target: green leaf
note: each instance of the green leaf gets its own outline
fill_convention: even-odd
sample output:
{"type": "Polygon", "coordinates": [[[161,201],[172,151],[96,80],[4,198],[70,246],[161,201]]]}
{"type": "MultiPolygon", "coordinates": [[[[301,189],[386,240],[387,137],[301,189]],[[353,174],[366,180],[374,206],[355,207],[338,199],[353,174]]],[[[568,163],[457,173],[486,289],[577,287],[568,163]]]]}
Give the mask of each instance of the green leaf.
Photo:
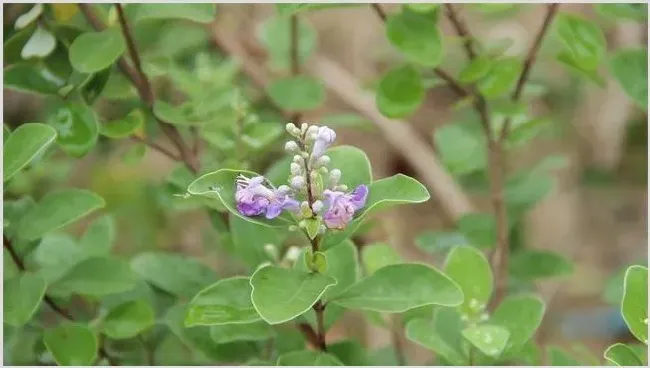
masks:
{"type": "Polygon", "coordinates": [[[463,300],[462,292],[454,282],[436,269],[423,264],[393,264],[381,268],[371,275],[363,279],[349,288],[332,301],[346,308],[368,310],[392,313],[399,313],[414,308],[426,305],[432,305],[455,306],[461,304],[463,300]]]}
{"type": "MultiPolygon", "coordinates": [[[[261,25],[257,36],[268,52],[269,62],[272,69],[281,70],[287,70],[291,68],[292,59],[291,48],[291,22],[290,17],[284,16],[274,16],[269,18],[261,25]]],[[[309,58],[316,46],[317,38],[317,33],[311,25],[303,20],[305,18],[299,18],[297,34],[298,38],[298,60],[301,65],[309,58]]],[[[293,6],[309,6],[318,4],[277,4],[278,6],[282,5],[293,6]]]]}
{"type": "Polygon", "coordinates": [[[624,286],[624,293],[621,305],[621,313],[631,333],[640,341],[647,345],[648,341],[648,268],[641,266],[630,266],[626,272],[624,286]]]}
{"type": "Polygon", "coordinates": [[[395,249],[388,244],[382,243],[375,243],[362,247],[362,255],[363,265],[367,275],[371,275],[383,267],[395,264],[403,263],[403,259],[395,249]]]}
{"type": "Polygon", "coordinates": [[[107,84],[111,74],[112,74],[112,68],[108,68],[100,72],[93,74],[89,81],[83,84],[81,91],[83,99],[91,106],[94,102],[102,93],[107,84]]]}
{"type": "Polygon", "coordinates": [[[108,314],[101,322],[102,333],[112,339],[125,339],[134,337],[144,332],[153,326],[155,322],[155,316],[154,311],[150,305],[144,300],[136,300],[124,303],[110,310],[108,314]]]}
{"type": "Polygon", "coordinates": [[[491,57],[484,55],[480,55],[474,59],[461,70],[458,77],[459,82],[467,84],[474,82],[482,78],[487,74],[488,74],[494,65],[494,61],[491,57]]]}
{"type": "Polygon", "coordinates": [[[202,3],[155,4],[151,3],[137,5],[139,6],[134,10],[135,14],[135,21],[140,22],[146,20],[184,19],[200,23],[209,23],[214,20],[216,9],[216,4],[202,3]]]}
{"type": "Polygon", "coordinates": [[[522,68],[521,62],[515,58],[505,58],[494,61],[492,66],[485,76],[478,81],[477,86],[478,90],[486,97],[490,98],[502,95],[510,91],[515,85],[520,75],[522,68]]]}
{"type": "Polygon", "coordinates": [[[56,327],[45,331],[43,341],[47,349],[52,355],[58,365],[64,365],[83,366],[92,365],[96,358],[98,346],[98,342],[96,336],[88,326],[77,323],[64,322],[56,327]]]}
{"type": "Polygon", "coordinates": [[[134,134],[144,123],[144,113],[139,109],[134,109],[124,118],[102,124],[100,131],[102,135],[115,139],[125,138],[134,134]]]}
{"type": "Polygon", "coordinates": [[[278,366],[342,366],[343,364],[335,357],[330,354],[322,352],[307,350],[298,351],[285,354],[279,357],[277,363],[278,366]]]}
{"type": "Polygon", "coordinates": [[[647,77],[648,79],[647,68],[648,58],[647,53],[647,49],[629,49],[617,51],[613,56],[609,64],[609,68],[613,76],[620,84],[629,97],[643,110],[647,111],[648,91],[647,77]]]}
{"type": "Polygon", "coordinates": [[[314,252],[313,257],[311,262],[313,266],[313,271],[321,274],[325,274],[328,269],[328,263],[327,258],[324,253],[320,252],[314,252]]]}
{"type": "Polygon", "coordinates": [[[459,232],[453,231],[426,231],[416,236],[415,241],[416,245],[421,249],[431,253],[446,252],[451,250],[458,246],[467,245],[471,244],[465,236],[459,232]]]}
{"type": "Polygon", "coordinates": [[[26,240],[34,240],[39,238],[48,232],[65,226],[88,214],[93,211],[103,207],[105,203],[103,199],[90,191],[70,188],[46,194],[36,206],[32,208],[23,216],[18,225],[17,233],[19,238],[26,240]]]}
{"type": "Polygon", "coordinates": [[[27,123],[19,126],[8,138],[4,143],[3,154],[3,181],[5,182],[26,166],[47,148],[56,139],[56,131],[47,125],[36,123],[27,123]]]}
{"type": "Polygon", "coordinates": [[[32,8],[18,17],[15,22],[14,25],[16,29],[22,29],[29,25],[33,23],[39,18],[42,13],[43,9],[43,4],[35,4],[32,8]]]}
{"type": "MultiPolygon", "coordinates": [[[[323,252],[316,252],[316,254],[324,254],[327,260],[327,270],[321,273],[334,279],[338,282],[334,285],[329,287],[321,298],[325,301],[329,300],[335,297],[357,281],[358,273],[358,260],[356,248],[351,241],[347,241],[334,247],[330,248],[323,252]]],[[[308,270],[305,266],[305,262],[298,258],[294,266],[299,270],[307,272],[308,270]]],[[[308,247],[305,252],[301,256],[307,258],[310,250],[308,247]]]]}
{"type": "Polygon", "coordinates": [[[137,276],[131,270],[126,262],[115,258],[103,257],[90,257],[75,265],[69,270],[58,280],[52,286],[52,292],[59,295],[79,294],[88,296],[99,297],[111,294],[123,292],[133,289],[136,285],[137,276]]]}
{"type": "Polygon", "coordinates": [[[462,352],[463,337],[461,333],[464,324],[460,317],[459,313],[453,308],[438,308],[434,313],[433,319],[429,318],[416,318],[409,321],[406,327],[406,338],[435,352],[438,356],[443,358],[450,363],[454,365],[461,366],[468,364],[468,359],[462,352]]]}
{"type": "Polygon", "coordinates": [[[448,124],[435,130],[434,137],[435,144],[445,166],[452,174],[457,175],[469,174],[486,167],[486,146],[484,137],[477,132],[471,131],[462,125],[456,124],[448,124]]]}
{"type": "Polygon", "coordinates": [[[518,296],[511,296],[504,299],[494,312],[490,320],[490,324],[495,324],[506,328],[510,333],[510,337],[502,355],[505,358],[510,357],[518,353],[532,336],[540,325],[545,309],[543,301],[536,296],[520,295],[518,296]]]}
{"type": "Polygon", "coordinates": [[[615,20],[633,20],[642,21],[648,18],[648,9],[647,4],[639,3],[601,3],[595,5],[595,8],[598,13],[606,17],[612,18],[615,20]]]}
{"type": "Polygon", "coordinates": [[[38,273],[45,279],[48,284],[51,284],[62,277],[68,270],[76,264],[90,256],[82,248],[78,246],[74,238],[68,234],[54,233],[50,233],[45,235],[33,253],[33,258],[39,267],[38,273]]]}
{"type": "Polygon", "coordinates": [[[526,249],[514,253],[510,261],[510,275],[521,280],[532,281],[536,279],[570,275],[573,271],[573,267],[572,263],[560,254],[550,251],[526,249]]]}
{"type": "Polygon", "coordinates": [[[596,23],[574,15],[563,13],[558,16],[556,22],[557,32],[560,38],[568,52],[571,59],[584,70],[596,70],[602,56],[606,50],[606,40],[602,30],[596,23]]]}
{"type": "Polygon", "coordinates": [[[121,158],[123,163],[130,165],[135,165],[141,162],[146,154],[148,150],[146,143],[136,143],[130,147],[124,153],[121,158]]]}
{"type": "Polygon", "coordinates": [[[18,327],[22,326],[29,321],[38,308],[45,292],[46,288],[46,284],[42,277],[36,274],[25,272],[4,283],[4,290],[3,309],[4,323],[18,327]]]}
{"type": "Polygon", "coordinates": [[[325,90],[320,82],[312,78],[304,76],[298,76],[294,77],[287,77],[273,81],[267,88],[267,92],[271,100],[282,109],[291,112],[312,110],[319,107],[324,101],[325,97],[325,90]]]}
{"type": "Polygon", "coordinates": [[[493,216],[486,213],[470,213],[461,217],[458,223],[458,227],[461,233],[475,246],[481,248],[492,248],[496,243],[496,223],[493,216]]]}
{"type": "Polygon", "coordinates": [[[382,114],[390,118],[401,118],[409,116],[417,110],[421,104],[424,98],[424,89],[421,76],[418,70],[409,65],[405,65],[393,69],[384,75],[379,83],[379,87],[376,96],[376,103],[379,110],[382,114]]]}
{"type": "Polygon", "coordinates": [[[75,157],[81,157],[88,153],[96,144],[98,136],[98,125],[97,118],[94,111],[88,105],[77,102],[71,102],[61,107],[49,117],[48,124],[52,125],[57,131],[57,142],[62,149],[69,155],[75,157]]]}
{"type": "MultiPolygon", "coordinates": [[[[459,285],[464,295],[464,301],[460,308],[462,312],[471,316],[475,316],[483,312],[490,298],[493,288],[493,277],[490,265],[483,253],[474,247],[466,246],[460,246],[453,249],[449,254],[445,262],[445,274],[459,285]]],[[[494,350],[493,346],[490,350],[494,350]]]]}
{"type": "Polygon", "coordinates": [[[194,295],[211,283],[217,280],[214,271],[206,265],[190,257],[179,254],[174,254],[159,252],[145,252],[138,255],[132,259],[130,264],[132,269],[142,278],[151,284],[173,295],[190,297],[194,295]],[[174,273],[169,271],[174,269],[174,273]]]}
{"type": "Polygon", "coordinates": [[[604,79],[599,73],[597,69],[590,69],[586,68],[577,61],[573,59],[572,55],[567,51],[563,51],[556,56],[556,60],[561,63],[569,69],[569,71],[576,75],[587,78],[590,81],[594,83],[601,88],[605,87],[606,83],[604,79]]]}
{"type": "Polygon", "coordinates": [[[110,215],[105,215],[96,219],[88,226],[81,239],[80,244],[85,253],[95,255],[108,255],[115,240],[115,223],[114,218],[110,215]]]}
{"type": "Polygon", "coordinates": [[[577,366],[581,365],[577,360],[572,357],[565,351],[557,347],[553,346],[547,346],[547,354],[549,361],[550,365],[555,366],[577,366]]]}
{"type": "Polygon", "coordinates": [[[313,218],[314,219],[305,219],[305,223],[306,223],[305,229],[309,238],[314,240],[319,233],[321,223],[322,222],[317,219],[313,218]]]}
{"type": "Polygon", "coordinates": [[[609,362],[617,366],[643,366],[643,363],[641,359],[630,347],[625,344],[621,343],[617,343],[610,346],[605,350],[604,354],[604,358],[609,362]]]}
{"type": "Polygon", "coordinates": [[[346,340],[328,344],[328,352],[341,361],[343,365],[350,366],[368,366],[370,363],[365,348],[357,340],[346,340]]]}
{"type": "Polygon", "coordinates": [[[214,342],[218,344],[222,344],[239,341],[261,341],[270,339],[274,336],[274,332],[270,325],[263,321],[258,321],[253,323],[243,324],[215,325],[210,327],[210,334],[214,342]]]}
{"type": "Polygon", "coordinates": [[[272,260],[268,253],[263,249],[266,244],[281,245],[287,234],[279,229],[259,225],[255,223],[245,220],[240,217],[230,214],[229,219],[230,234],[232,241],[232,252],[248,266],[253,269],[259,264],[272,260]]]}
{"type": "Polygon", "coordinates": [[[508,330],[502,327],[493,325],[481,325],[467,328],[462,331],[462,335],[475,347],[485,354],[492,357],[498,357],[505,347],[509,337],[509,333],[508,330]]]}
{"type": "Polygon", "coordinates": [[[201,125],[206,122],[204,119],[196,114],[191,103],[187,103],[176,106],[160,100],[154,102],[153,110],[155,115],[159,117],[165,121],[175,125],[184,126],[201,125]]]}
{"type": "Polygon", "coordinates": [[[28,92],[46,95],[53,95],[57,94],[60,88],[64,86],[65,80],[61,79],[55,75],[49,70],[43,66],[39,65],[23,64],[15,64],[4,68],[4,77],[3,84],[5,88],[16,90],[24,92],[28,92]]]}
{"type": "Polygon", "coordinates": [[[413,11],[421,13],[429,13],[439,8],[440,4],[434,3],[414,3],[412,4],[405,4],[404,6],[413,11]]]}
{"type": "Polygon", "coordinates": [[[118,28],[111,28],[100,32],[88,32],[81,35],[74,40],[69,49],[69,57],[71,65],[78,71],[84,73],[94,73],[107,68],[113,64],[121,55],[125,49],[125,44],[123,36],[118,28]]]}
{"type": "Polygon", "coordinates": [[[38,26],[32,36],[25,44],[21,52],[21,56],[23,59],[38,58],[44,58],[53,52],[56,46],[56,40],[52,33],[40,26],[38,26]]]}
{"type": "Polygon", "coordinates": [[[424,15],[413,12],[403,12],[390,16],[387,21],[386,28],[387,37],[392,44],[410,60],[428,67],[434,67],[441,63],[444,54],[443,47],[443,39],[435,21],[424,15]]]}
{"type": "Polygon", "coordinates": [[[254,217],[243,216],[236,208],[235,193],[237,176],[240,174],[250,178],[260,175],[251,171],[228,169],[221,169],[219,170],[205,174],[192,182],[187,189],[188,193],[192,195],[197,195],[209,199],[219,200],[228,210],[232,214],[244,220],[261,225],[275,227],[284,227],[293,222],[286,214],[281,215],[271,221],[262,216],[254,217]]]}
{"type": "Polygon", "coordinates": [[[361,130],[374,130],[375,128],[372,121],[360,115],[352,113],[335,113],[337,114],[324,115],[320,120],[322,124],[330,127],[336,130],[338,128],[353,128],[361,130]]]}
{"type": "Polygon", "coordinates": [[[336,284],[336,280],[331,277],[316,273],[308,273],[271,266],[266,266],[257,270],[252,276],[250,282],[253,289],[251,296],[252,303],[257,311],[264,320],[270,324],[278,324],[291,320],[307,311],[319,300],[327,289],[336,284]]]}
{"type": "Polygon", "coordinates": [[[206,325],[210,326],[215,325],[236,324],[236,325],[253,323],[261,319],[257,313],[251,301],[251,295],[252,289],[248,277],[232,277],[230,278],[221,280],[214,284],[209,286],[198,293],[190,302],[184,324],[188,327],[199,325],[206,325]]]}

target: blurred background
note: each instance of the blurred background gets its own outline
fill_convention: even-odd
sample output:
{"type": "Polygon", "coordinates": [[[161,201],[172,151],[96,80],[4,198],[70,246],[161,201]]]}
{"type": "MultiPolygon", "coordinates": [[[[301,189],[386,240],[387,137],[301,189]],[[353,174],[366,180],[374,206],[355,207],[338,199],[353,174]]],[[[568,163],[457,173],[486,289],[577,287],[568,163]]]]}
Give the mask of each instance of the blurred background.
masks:
{"type": "MultiPolygon", "coordinates": [[[[566,164],[554,171],[556,180],[553,190],[527,214],[519,226],[516,241],[531,248],[557,251],[575,263],[572,274],[535,285],[549,306],[536,340],[570,349],[590,349],[597,357],[613,341],[633,341],[617,310],[622,291],[622,272],[630,263],[647,264],[647,113],[635,106],[606,72],[603,87],[571,74],[554,59],[560,43],[551,31],[543,45],[530,79],[539,94],[531,110],[551,116],[553,129],[509,155],[509,170],[530,166],[549,155],[562,155],[566,164]]],[[[205,213],[173,196],[183,192],[168,173],[179,166],[155,151],[137,152],[130,141],[113,141],[101,136],[97,150],[79,160],[70,160],[64,155],[46,165],[36,166],[16,177],[5,191],[5,199],[29,193],[35,196],[69,184],[90,189],[105,198],[118,223],[117,252],[127,255],[155,248],[190,254],[224,275],[237,270],[225,253],[205,213]]],[[[278,66],[287,60],[267,50],[269,20],[276,13],[273,4],[219,4],[215,21],[207,26],[186,22],[161,22],[136,29],[137,43],[143,51],[146,74],[153,76],[158,93],[171,101],[180,98],[170,86],[164,56],[193,61],[186,64],[199,71],[201,57],[222,74],[220,92],[237,83],[245,88],[260,116],[283,126],[282,116],[264,103],[258,86],[284,73],[278,66]],[[224,51],[235,55],[236,65],[224,51]],[[242,74],[231,72],[239,64],[242,74]]],[[[329,60],[350,73],[363,88],[372,91],[380,75],[401,60],[387,40],[382,22],[369,6],[351,6],[301,14],[306,44],[314,48],[305,65],[318,58],[329,60]]],[[[335,126],[339,143],[356,145],[369,155],[376,179],[401,172],[421,179],[401,151],[391,146],[373,122],[348,105],[346,99],[330,91],[323,106],[304,115],[304,120],[335,126]]],[[[356,240],[360,245],[381,241],[391,244],[404,258],[440,264],[444,257],[422,250],[415,239],[426,230],[451,229],[452,223],[432,190],[432,200],[421,205],[405,206],[380,215],[372,228],[356,240]]],[[[524,55],[540,26],[545,5],[462,5],[456,5],[474,35],[487,42],[509,39],[506,54],[524,55]]],[[[433,138],[436,130],[463,117],[464,108],[451,90],[439,82],[427,90],[426,101],[408,123],[424,141],[438,151],[433,138]]],[[[575,13],[597,21],[605,32],[609,49],[628,47],[647,47],[647,21],[613,22],[597,13],[591,4],[562,4],[561,11],[575,13]]],[[[3,122],[12,127],[28,122],[41,122],[52,107],[46,98],[4,89],[3,122]]],[[[331,342],[349,335],[374,348],[389,346],[394,337],[387,331],[362,322],[361,316],[350,313],[327,334],[331,342]]],[[[129,100],[110,97],[129,94],[124,82],[114,77],[94,107],[106,119],[129,110],[129,100]]],[[[454,75],[465,62],[462,47],[444,16],[439,22],[447,41],[443,67],[454,75]]],[[[490,212],[483,174],[460,179],[477,210],[490,212]]],[[[16,17],[24,12],[25,4],[3,4],[5,42],[10,37],[16,17]]],[[[411,364],[428,362],[431,354],[413,343],[404,342],[411,364]]],[[[282,134],[269,137],[273,148],[261,160],[270,162],[281,155],[282,134]]],[[[216,138],[199,148],[203,151],[223,148],[228,142],[216,138]]],[[[398,4],[382,4],[387,13],[398,10],[398,4]]],[[[73,230],[82,234],[83,223],[73,230]]],[[[169,146],[162,138],[160,145],[169,146]]]]}

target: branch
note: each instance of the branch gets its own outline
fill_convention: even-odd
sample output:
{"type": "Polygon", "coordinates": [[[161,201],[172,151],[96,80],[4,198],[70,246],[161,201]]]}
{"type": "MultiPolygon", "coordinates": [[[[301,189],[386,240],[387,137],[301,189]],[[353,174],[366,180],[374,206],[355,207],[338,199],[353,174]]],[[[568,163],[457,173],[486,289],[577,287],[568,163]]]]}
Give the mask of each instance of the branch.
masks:
{"type": "MultiPolygon", "coordinates": [[[[8,251],[12,259],[17,266],[22,272],[26,271],[25,265],[17,253],[11,242],[6,235],[3,234],[3,244],[4,248],[8,251]]],[[[43,299],[45,303],[53,310],[61,316],[70,321],[74,321],[74,319],[70,312],[56,304],[56,302],[48,295],[44,293],[43,299]]],[[[99,349],[100,356],[108,361],[111,366],[116,365],[115,361],[106,351],[103,346],[100,346],[99,349]]]]}
{"type": "Polygon", "coordinates": [[[163,154],[168,157],[174,161],[182,161],[182,159],[172,152],[156,143],[151,141],[148,139],[140,137],[136,135],[132,135],[130,138],[135,141],[138,142],[146,144],[146,145],[155,150],[163,154]]]}
{"type": "MultiPolygon", "coordinates": [[[[529,51],[523,66],[522,72],[519,78],[514,92],[511,99],[515,102],[519,100],[523,91],[523,88],[528,78],[543,40],[561,4],[555,3],[548,5],[546,15],[541,28],[536,37],[529,51]]],[[[500,136],[500,140],[506,140],[509,131],[512,119],[508,118],[503,125],[500,136]]]]}
{"type": "Polygon", "coordinates": [[[467,27],[464,23],[458,16],[452,4],[446,2],[445,7],[447,16],[459,36],[464,40],[463,44],[467,54],[470,60],[473,60],[476,56],[476,52],[474,48],[473,39],[467,27]]]}
{"type": "MultiPolygon", "coordinates": [[[[300,73],[299,44],[299,22],[297,14],[292,14],[290,20],[290,49],[291,71],[292,76],[298,76],[300,73]]],[[[291,120],[294,124],[299,125],[302,115],[301,113],[297,112],[293,114],[291,120]]]]}
{"type": "Polygon", "coordinates": [[[380,4],[374,3],[371,4],[372,7],[376,13],[381,19],[384,23],[387,19],[387,16],[385,12],[382,8],[380,4]]]}

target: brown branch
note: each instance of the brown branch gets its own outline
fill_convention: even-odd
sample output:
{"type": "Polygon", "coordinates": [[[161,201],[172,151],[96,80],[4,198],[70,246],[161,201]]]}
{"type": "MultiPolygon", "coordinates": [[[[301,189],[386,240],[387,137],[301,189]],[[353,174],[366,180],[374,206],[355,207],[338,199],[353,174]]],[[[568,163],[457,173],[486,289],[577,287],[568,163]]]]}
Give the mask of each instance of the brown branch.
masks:
{"type": "MultiPolygon", "coordinates": [[[[299,20],[297,14],[292,14],[290,20],[290,49],[291,71],[292,76],[296,76],[300,74],[299,44],[299,20]]],[[[297,112],[292,115],[291,120],[294,124],[299,125],[302,117],[302,113],[297,112]]]]}
{"type": "Polygon", "coordinates": [[[298,329],[305,337],[313,347],[318,348],[320,343],[319,342],[319,338],[318,336],[310,324],[306,323],[299,323],[296,325],[298,329]]]}
{"type": "MultiPolygon", "coordinates": [[[[549,5],[548,6],[546,15],[542,25],[526,57],[523,68],[515,89],[512,95],[512,100],[516,102],[520,99],[525,84],[528,79],[536,58],[538,52],[541,46],[543,40],[548,31],[551,24],[559,8],[560,3],[554,3],[549,5]]],[[[503,141],[507,138],[511,124],[511,118],[508,118],[504,123],[500,135],[500,140],[503,141]]]]}
{"type": "Polygon", "coordinates": [[[400,319],[398,314],[391,316],[392,321],[392,325],[390,330],[391,334],[391,342],[393,346],[396,359],[399,366],[407,366],[406,355],[404,351],[404,346],[402,340],[400,336],[401,324],[400,319]]]}
{"type": "MultiPolygon", "coordinates": [[[[3,234],[3,244],[4,248],[8,251],[12,259],[17,266],[21,270],[19,271],[25,272],[26,270],[24,263],[17,253],[11,242],[7,236],[3,234]]],[[[43,299],[46,305],[47,305],[58,314],[70,321],[74,321],[74,319],[70,312],[64,308],[59,306],[48,294],[44,294],[43,299]]],[[[108,361],[110,365],[116,365],[115,361],[106,351],[103,346],[100,346],[99,349],[100,356],[108,361]]]]}
{"type": "Polygon", "coordinates": [[[183,161],[181,160],[182,159],[172,152],[156,143],[151,141],[148,139],[144,138],[134,135],[133,134],[130,138],[134,141],[141,143],[142,143],[159,152],[168,157],[174,161],[183,161]]]}
{"type": "Polygon", "coordinates": [[[374,3],[371,4],[372,7],[376,13],[381,19],[384,23],[387,19],[387,16],[385,12],[382,8],[380,4],[374,3]]]}
{"type": "Polygon", "coordinates": [[[470,60],[473,60],[476,56],[476,52],[474,48],[473,39],[467,27],[464,23],[459,17],[454,8],[452,4],[446,2],[445,7],[447,16],[459,36],[464,40],[463,44],[467,54],[470,60]]]}

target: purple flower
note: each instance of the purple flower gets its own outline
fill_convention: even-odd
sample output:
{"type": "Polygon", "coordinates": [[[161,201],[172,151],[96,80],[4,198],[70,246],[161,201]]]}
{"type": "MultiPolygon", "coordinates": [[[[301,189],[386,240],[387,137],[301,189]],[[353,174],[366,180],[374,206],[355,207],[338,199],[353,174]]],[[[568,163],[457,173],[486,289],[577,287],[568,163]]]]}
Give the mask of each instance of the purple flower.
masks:
{"type": "Polygon", "coordinates": [[[321,156],[329,146],[333,143],[336,138],[336,133],[331,129],[326,126],[321,126],[318,130],[316,139],[314,143],[312,154],[316,159],[321,156]]]}
{"type": "Polygon", "coordinates": [[[362,184],[358,186],[350,193],[346,193],[338,191],[326,190],[323,193],[327,209],[323,215],[323,219],[327,228],[332,229],[344,229],[352,219],[355,212],[365,206],[368,193],[368,187],[362,184]]]}
{"type": "Polygon", "coordinates": [[[294,211],[299,208],[298,202],[289,196],[288,192],[285,188],[279,189],[269,189],[263,185],[265,178],[261,176],[254,177],[249,179],[242,175],[237,178],[237,184],[235,196],[237,210],[242,214],[246,216],[258,216],[264,214],[267,219],[272,219],[278,216],[284,208],[294,211]]]}

